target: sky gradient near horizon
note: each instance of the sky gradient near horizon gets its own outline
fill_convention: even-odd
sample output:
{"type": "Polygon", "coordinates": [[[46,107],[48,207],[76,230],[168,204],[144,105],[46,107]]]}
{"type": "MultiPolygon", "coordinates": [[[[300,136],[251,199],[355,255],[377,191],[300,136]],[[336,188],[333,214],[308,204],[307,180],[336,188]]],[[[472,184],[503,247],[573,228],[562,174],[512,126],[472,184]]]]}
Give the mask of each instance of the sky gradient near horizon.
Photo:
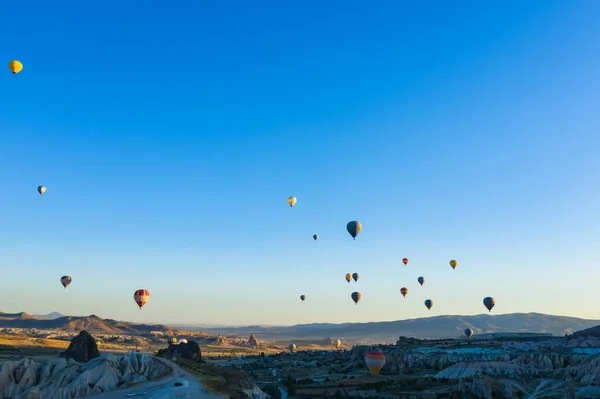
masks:
{"type": "Polygon", "coordinates": [[[84,2],[11,2],[3,5],[2,54],[5,70],[0,75],[0,150],[1,190],[0,262],[5,273],[0,285],[0,311],[84,315],[143,322],[244,325],[393,320],[444,314],[475,314],[486,312],[481,300],[490,294],[498,301],[493,313],[538,312],[600,319],[595,303],[600,302],[600,111],[600,3],[591,1],[419,2],[389,1],[222,2],[218,1],[120,2],[109,0],[94,6],[84,2]],[[140,313],[131,296],[138,287],[150,290],[151,300],[140,313]],[[344,228],[350,219],[363,222],[362,233],[353,241],[344,228]],[[23,61],[24,71],[13,77],[5,64],[12,59],[23,61]],[[359,283],[345,283],[345,272],[360,272],[359,283]],[[74,281],[65,291],[58,280],[65,273],[74,281]],[[364,295],[357,307],[349,297],[355,289],[364,295]],[[285,204],[289,195],[299,198],[294,209],[285,204]],[[430,313],[422,303],[428,297],[436,302],[430,313]],[[35,190],[40,183],[48,188],[41,198],[35,190]],[[454,272],[448,263],[451,258],[461,262],[454,272]],[[402,286],[410,288],[406,300],[399,293],[402,286]],[[428,280],[423,288],[415,280],[422,275],[428,280]]]}

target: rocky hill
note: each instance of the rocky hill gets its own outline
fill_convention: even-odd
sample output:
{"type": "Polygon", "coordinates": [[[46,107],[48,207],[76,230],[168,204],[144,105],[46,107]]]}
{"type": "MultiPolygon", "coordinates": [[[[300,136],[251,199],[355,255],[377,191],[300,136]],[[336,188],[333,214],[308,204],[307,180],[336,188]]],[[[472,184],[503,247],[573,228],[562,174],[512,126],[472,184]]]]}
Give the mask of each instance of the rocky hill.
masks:
{"type": "Polygon", "coordinates": [[[246,336],[253,334],[260,338],[281,339],[310,339],[321,339],[325,337],[337,337],[355,340],[378,340],[392,342],[400,335],[409,337],[428,338],[456,338],[462,336],[465,328],[470,328],[474,330],[476,336],[479,334],[509,332],[532,333],[548,333],[560,336],[600,324],[600,320],[590,320],[572,317],[548,315],[537,313],[514,313],[498,315],[485,314],[470,316],[449,315],[385,322],[355,323],[332,324],[328,323],[305,324],[286,327],[262,327],[258,326],[242,327],[202,328],[206,333],[246,336]]]}
{"type": "Polygon", "coordinates": [[[33,328],[43,330],[60,330],[68,332],[77,332],[83,330],[93,333],[116,334],[139,334],[148,333],[151,331],[174,332],[175,330],[163,325],[152,325],[138,324],[101,318],[95,315],[85,316],[66,316],[53,319],[39,318],[23,312],[14,314],[4,313],[0,313],[0,328],[33,328]]]}
{"type": "Polygon", "coordinates": [[[597,326],[592,327],[579,331],[574,332],[571,337],[600,337],[600,325],[595,325],[597,326]]]}
{"type": "Polygon", "coordinates": [[[146,355],[131,353],[127,355],[116,356],[111,354],[94,359],[84,364],[78,363],[71,359],[58,358],[47,362],[37,362],[26,358],[4,362],[0,374],[0,397],[18,399],[33,398],[56,399],[82,397],[98,393],[111,391],[128,386],[132,384],[155,380],[171,372],[170,368],[158,360],[146,355]]]}

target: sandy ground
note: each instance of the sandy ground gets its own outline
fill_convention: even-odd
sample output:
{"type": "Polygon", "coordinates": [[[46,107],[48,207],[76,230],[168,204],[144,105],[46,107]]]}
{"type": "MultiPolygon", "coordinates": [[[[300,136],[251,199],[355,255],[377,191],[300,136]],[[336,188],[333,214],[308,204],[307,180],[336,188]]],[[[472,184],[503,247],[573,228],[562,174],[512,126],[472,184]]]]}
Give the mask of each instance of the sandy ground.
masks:
{"type": "Polygon", "coordinates": [[[147,395],[137,395],[136,398],[159,399],[169,399],[173,398],[188,399],[196,398],[199,399],[223,399],[223,396],[216,396],[208,393],[204,387],[199,383],[197,378],[188,372],[182,369],[173,363],[165,359],[152,356],[154,358],[162,362],[172,369],[172,374],[160,380],[136,385],[134,387],[86,397],[92,399],[114,399],[126,397],[126,394],[131,392],[136,393],[143,391],[147,392],[147,395]],[[173,384],[178,381],[184,385],[177,387],[173,384]]]}

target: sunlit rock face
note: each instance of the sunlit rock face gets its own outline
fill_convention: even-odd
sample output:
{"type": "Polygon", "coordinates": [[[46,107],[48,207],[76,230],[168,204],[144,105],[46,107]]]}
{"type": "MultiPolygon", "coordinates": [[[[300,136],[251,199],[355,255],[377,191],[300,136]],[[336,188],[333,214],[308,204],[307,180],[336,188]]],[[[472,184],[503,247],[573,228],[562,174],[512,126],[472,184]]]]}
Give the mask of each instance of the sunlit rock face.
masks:
{"type": "Polygon", "coordinates": [[[86,363],[80,363],[70,359],[60,358],[45,362],[37,362],[30,359],[22,359],[3,362],[0,371],[0,396],[4,398],[19,399],[64,399],[77,398],[127,387],[131,384],[156,380],[170,373],[171,369],[158,360],[143,354],[130,353],[126,355],[108,355],[96,358],[86,363]]]}

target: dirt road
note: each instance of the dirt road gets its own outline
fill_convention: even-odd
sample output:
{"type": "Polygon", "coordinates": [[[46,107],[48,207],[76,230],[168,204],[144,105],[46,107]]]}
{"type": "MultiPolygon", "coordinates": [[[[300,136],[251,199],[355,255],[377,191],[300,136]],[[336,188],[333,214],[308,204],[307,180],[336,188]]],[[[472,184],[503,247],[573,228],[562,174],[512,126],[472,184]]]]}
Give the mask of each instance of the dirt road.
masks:
{"type": "Polygon", "coordinates": [[[209,394],[203,386],[198,382],[197,378],[188,372],[182,369],[175,364],[162,358],[151,356],[171,368],[172,374],[159,380],[135,385],[134,387],[85,397],[91,399],[118,399],[125,398],[127,393],[134,393],[138,394],[133,398],[146,399],[170,399],[174,398],[185,399],[223,399],[223,397],[209,394]],[[182,386],[174,386],[175,382],[179,382],[183,384],[182,386]],[[147,392],[147,395],[139,395],[138,392],[147,392]]]}

